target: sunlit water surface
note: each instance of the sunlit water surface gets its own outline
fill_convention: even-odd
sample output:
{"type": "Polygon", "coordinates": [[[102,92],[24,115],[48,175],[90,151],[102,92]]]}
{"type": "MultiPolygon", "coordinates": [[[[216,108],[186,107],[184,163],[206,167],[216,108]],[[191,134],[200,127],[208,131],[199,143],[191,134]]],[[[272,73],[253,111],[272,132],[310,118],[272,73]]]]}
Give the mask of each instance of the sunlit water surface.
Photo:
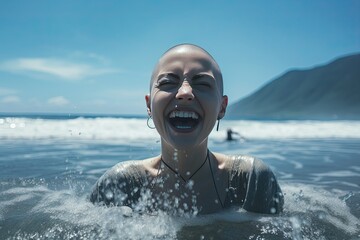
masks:
{"type": "Polygon", "coordinates": [[[133,213],[131,217],[124,213],[124,209],[116,207],[111,208],[95,206],[88,201],[91,186],[109,168],[119,162],[131,159],[141,159],[159,154],[160,149],[159,138],[154,130],[147,129],[145,119],[124,119],[108,118],[51,120],[20,118],[0,118],[0,239],[7,239],[360,239],[360,129],[360,122],[266,122],[244,121],[223,121],[221,130],[211,134],[209,148],[214,151],[232,154],[248,154],[260,158],[270,166],[277,176],[285,196],[284,212],[278,216],[273,216],[248,213],[240,209],[233,209],[216,214],[203,216],[170,216],[161,212],[152,215],[133,213]],[[223,141],[228,127],[241,133],[244,139],[232,142],[223,141]]]}

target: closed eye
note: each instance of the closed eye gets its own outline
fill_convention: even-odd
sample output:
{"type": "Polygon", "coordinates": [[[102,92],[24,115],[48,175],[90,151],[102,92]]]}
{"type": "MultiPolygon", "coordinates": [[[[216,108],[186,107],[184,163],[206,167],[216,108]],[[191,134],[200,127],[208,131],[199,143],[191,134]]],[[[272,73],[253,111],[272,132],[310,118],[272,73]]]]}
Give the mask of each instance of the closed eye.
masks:
{"type": "Polygon", "coordinates": [[[177,86],[179,83],[179,77],[177,75],[170,73],[168,74],[166,74],[160,75],[157,81],[157,87],[172,88],[170,87],[177,86]]]}
{"type": "Polygon", "coordinates": [[[168,84],[177,84],[177,81],[171,80],[172,79],[163,78],[165,79],[160,79],[158,82],[158,86],[160,86],[168,84]]]}
{"type": "Polygon", "coordinates": [[[208,87],[212,87],[214,80],[212,77],[206,74],[197,74],[199,75],[195,75],[192,79],[192,84],[193,86],[208,87]]]}

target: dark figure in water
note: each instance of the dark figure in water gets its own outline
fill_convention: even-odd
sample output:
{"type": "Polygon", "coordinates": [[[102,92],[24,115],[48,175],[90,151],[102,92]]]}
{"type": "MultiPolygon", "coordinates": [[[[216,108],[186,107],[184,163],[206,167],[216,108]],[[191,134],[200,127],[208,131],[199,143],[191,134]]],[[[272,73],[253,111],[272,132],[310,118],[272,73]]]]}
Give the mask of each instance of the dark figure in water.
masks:
{"type": "Polygon", "coordinates": [[[239,140],[243,142],[243,141],[247,140],[237,132],[235,132],[230,129],[228,129],[227,132],[227,136],[226,140],[229,141],[239,140]],[[239,137],[235,138],[233,137],[233,135],[237,135],[239,137]]]}
{"type": "Polygon", "coordinates": [[[227,132],[227,141],[233,141],[234,140],[233,135],[233,134],[238,135],[240,135],[238,133],[233,131],[230,129],[228,129],[227,132]]]}

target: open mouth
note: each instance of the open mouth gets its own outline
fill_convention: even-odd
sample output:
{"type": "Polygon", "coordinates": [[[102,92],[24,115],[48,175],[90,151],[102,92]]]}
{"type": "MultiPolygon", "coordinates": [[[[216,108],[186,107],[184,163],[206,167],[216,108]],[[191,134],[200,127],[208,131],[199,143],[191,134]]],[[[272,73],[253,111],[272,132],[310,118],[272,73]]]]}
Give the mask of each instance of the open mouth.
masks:
{"type": "Polygon", "coordinates": [[[196,127],[199,122],[199,116],[197,113],[190,111],[174,111],[170,113],[169,117],[169,121],[172,126],[176,129],[182,131],[187,131],[191,130],[196,127]]]}

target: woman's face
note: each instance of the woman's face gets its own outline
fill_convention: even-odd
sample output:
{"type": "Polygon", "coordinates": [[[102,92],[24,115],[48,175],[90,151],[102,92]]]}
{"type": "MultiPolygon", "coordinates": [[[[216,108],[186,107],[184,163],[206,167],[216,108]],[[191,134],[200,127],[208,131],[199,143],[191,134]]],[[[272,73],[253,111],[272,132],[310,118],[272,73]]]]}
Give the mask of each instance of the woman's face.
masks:
{"type": "Polygon", "coordinates": [[[147,105],[157,130],[161,136],[163,141],[177,149],[186,149],[197,146],[205,141],[212,130],[217,119],[224,116],[227,103],[227,97],[222,95],[222,80],[220,71],[211,56],[202,50],[193,46],[188,46],[184,45],[176,48],[169,51],[161,58],[153,75],[150,95],[146,96],[147,105]]]}

